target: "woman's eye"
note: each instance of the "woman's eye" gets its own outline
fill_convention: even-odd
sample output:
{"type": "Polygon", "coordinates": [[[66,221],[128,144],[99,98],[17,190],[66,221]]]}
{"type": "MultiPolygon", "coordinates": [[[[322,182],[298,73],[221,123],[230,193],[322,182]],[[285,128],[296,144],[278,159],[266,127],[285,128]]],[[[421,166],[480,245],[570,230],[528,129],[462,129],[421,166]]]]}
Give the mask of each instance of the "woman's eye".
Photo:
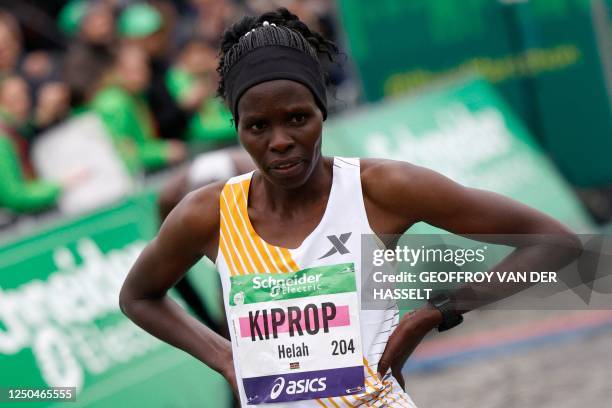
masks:
{"type": "Polygon", "coordinates": [[[305,120],[306,119],[306,115],[302,114],[294,114],[296,115],[292,115],[291,120],[292,123],[303,123],[305,120]]]}
{"type": "Polygon", "coordinates": [[[253,131],[259,131],[263,130],[265,126],[263,123],[259,122],[258,122],[250,125],[250,129],[253,131]]]}

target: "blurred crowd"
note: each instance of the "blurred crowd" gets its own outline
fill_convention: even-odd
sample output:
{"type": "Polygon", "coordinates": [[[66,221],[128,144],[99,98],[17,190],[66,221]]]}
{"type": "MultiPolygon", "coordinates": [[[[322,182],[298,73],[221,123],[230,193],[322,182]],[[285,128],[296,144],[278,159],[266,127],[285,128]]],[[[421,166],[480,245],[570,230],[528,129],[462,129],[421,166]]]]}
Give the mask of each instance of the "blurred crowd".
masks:
{"type": "MultiPolygon", "coordinates": [[[[159,0],[141,1],[119,0],[81,0],[34,2],[13,0],[0,2],[0,211],[14,219],[19,214],[40,212],[57,206],[64,194],[93,178],[86,165],[107,153],[95,145],[88,145],[92,127],[83,127],[83,118],[96,121],[126,177],[133,179],[188,161],[196,150],[215,149],[237,143],[230,113],[215,95],[217,84],[217,50],[221,35],[227,26],[244,14],[254,14],[285,6],[329,39],[338,41],[337,19],[333,0],[159,0]],[[53,168],[75,161],[84,163],[85,169],[73,166],[67,171],[54,172],[53,168]],[[76,134],[77,138],[62,138],[62,133],[76,134]],[[84,143],[77,148],[72,141],[80,138],[84,143]],[[57,139],[56,143],[39,143],[43,139],[57,139]],[[41,146],[33,156],[33,145],[41,146]]],[[[342,69],[331,67],[330,72],[332,86],[338,88],[348,81],[342,69]]]]}

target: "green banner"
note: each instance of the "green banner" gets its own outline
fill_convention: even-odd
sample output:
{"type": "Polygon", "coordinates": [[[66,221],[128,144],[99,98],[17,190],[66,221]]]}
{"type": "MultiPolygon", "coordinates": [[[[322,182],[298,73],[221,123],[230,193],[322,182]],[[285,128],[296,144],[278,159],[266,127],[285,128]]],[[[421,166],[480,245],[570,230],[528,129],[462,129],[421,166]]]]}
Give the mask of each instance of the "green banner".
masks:
{"type": "MultiPolygon", "coordinates": [[[[323,147],[326,154],[337,154],[346,156],[387,158],[406,161],[436,170],[462,184],[472,187],[498,192],[541,210],[571,226],[578,232],[587,232],[592,230],[591,221],[573,194],[521,123],[488,84],[482,80],[467,80],[440,87],[418,96],[400,98],[375,105],[366,110],[350,113],[327,124],[323,147]]],[[[419,224],[410,230],[416,232],[430,233],[431,229],[419,224]]]]}
{"type": "Polygon", "coordinates": [[[312,296],[352,292],[356,291],[354,265],[350,263],[317,267],[305,269],[296,272],[279,274],[256,274],[231,276],[230,305],[247,304],[277,300],[285,300],[312,296]]]}
{"type": "Polygon", "coordinates": [[[612,0],[536,0],[514,1],[474,0],[379,0],[374,8],[367,0],[340,0],[339,5],[342,22],[347,35],[349,48],[360,73],[366,98],[372,101],[413,91],[440,79],[477,72],[493,83],[546,149],[567,178],[575,185],[588,187],[612,184],[612,161],[608,160],[612,147],[612,73],[609,60],[612,54],[611,19],[612,0]]]}
{"type": "MultiPolygon", "coordinates": [[[[135,197],[113,207],[3,246],[0,250],[0,369],[0,384],[5,387],[37,387],[70,386],[78,388],[76,402],[5,403],[7,406],[124,407],[159,407],[230,406],[230,393],[223,378],[192,357],[159,341],[136,326],[122,315],[118,307],[118,294],[127,272],[147,242],[157,231],[155,200],[150,194],[135,197]]],[[[208,273],[214,281],[214,270],[200,266],[194,273],[208,273]]]]}

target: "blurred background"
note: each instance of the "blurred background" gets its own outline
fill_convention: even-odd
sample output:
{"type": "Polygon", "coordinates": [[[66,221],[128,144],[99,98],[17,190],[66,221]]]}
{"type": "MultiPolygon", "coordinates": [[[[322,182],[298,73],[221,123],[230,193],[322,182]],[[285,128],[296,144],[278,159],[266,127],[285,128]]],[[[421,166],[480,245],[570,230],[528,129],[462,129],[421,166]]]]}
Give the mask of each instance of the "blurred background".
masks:
{"type": "MultiPolygon", "coordinates": [[[[234,405],[223,379],[190,357],[163,344],[137,328],[119,313],[117,295],[126,274],[139,252],[155,234],[160,222],[189,189],[250,170],[251,164],[239,147],[230,114],[215,95],[217,83],[217,51],[222,30],[241,16],[285,6],[343,50],[341,61],[323,63],[329,76],[328,97],[331,112],[324,131],[325,154],[399,159],[430,167],[466,185],[500,192],[548,213],[580,233],[605,234],[612,230],[612,0],[150,0],[0,0],[0,368],[0,386],[77,386],[77,403],[46,403],[38,406],[131,407],[229,407],[234,405]]],[[[419,407],[608,407],[612,398],[612,312],[605,310],[489,310],[470,313],[458,330],[429,336],[403,367],[408,391],[419,407]]],[[[213,265],[204,259],[181,281],[173,295],[206,324],[224,333],[219,286],[213,265]]],[[[416,225],[409,232],[433,232],[425,225],[416,225]]]]}

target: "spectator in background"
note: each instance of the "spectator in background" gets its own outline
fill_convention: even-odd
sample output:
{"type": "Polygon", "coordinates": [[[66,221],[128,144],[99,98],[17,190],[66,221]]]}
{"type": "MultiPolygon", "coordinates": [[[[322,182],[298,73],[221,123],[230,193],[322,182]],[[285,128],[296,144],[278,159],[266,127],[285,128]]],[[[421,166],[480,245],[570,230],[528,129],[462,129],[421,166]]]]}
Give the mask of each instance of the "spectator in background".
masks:
{"type": "MultiPolygon", "coordinates": [[[[20,58],[22,54],[22,37],[20,28],[15,18],[6,12],[0,11],[0,78],[23,73],[22,80],[26,79],[29,84],[27,88],[29,93],[28,98],[36,97],[35,113],[32,124],[34,127],[23,136],[29,139],[36,133],[45,129],[58,122],[65,117],[68,111],[69,103],[67,86],[56,80],[48,82],[52,75],[54,68],[50,57],[45,51],[36,51],[25,55],[20,65],[20,58]]],[[[9,81],[9,89],[15,90],[13,81],[9,81]]]]}
{"type": "Polygon", "coordinates": [[[61,30],[69,36],[92,47],[110,47],[114,45],[116,41],[115,21],[114,8],[106,2],[102,1],[73,0],[67,3],[61,11],[58,17],[58,23],[61,30]]]}
{"type": "Polygon", "coordinates": [[[180,17],[178,8],[180,4],[180,1],[172,0],[147,0],[147,3],[155,9],[162,17],[163,22],[161,25],[160,37],[163,39],[164,43],[162,48],[167,56],[169,56],[175,52],[175,48],[177,44],[177,30],[180,23],[180,17]]]}
{"type": "Polygon", "coordinates": [[[33,117],[34,133],[38,134],[58,124],[65,119],[69,115],[70,107],[70,95],[68,85],[58,80],[53,80],[46,83],[40,87],[37,94],[33,117]]]}
{"type": "Polygon", "coordinates": [[[27,83],[21,78],[17,76],[9,76],[0,80],[0,206],[17,213],[27,213],[40,211],[54,206],[61,192],[60,185],[35,179],[29,156],[27,139],[23,136],[28,130],[28,119],[30,108],[30,99],[27,83]]]}
{"type": "Polygon", "coordinates": [[[193,38],[183,45],[176,56],[174,65],[168,71],[166,78],[166,84],[170,93],[175,100],[184,110],[196,112],[189,123],[185,137],[190,141],[236,141],[236,132],[231,122],[232,116],[221,100],[215,96],[216,88],[218,80],[216,50],[212,45],[203,38],[193,38]]]}
{"type": "Polygon", "coordinates": [[[0,11],[0,76],[6,76],[11,74],[16,71],[19,60],[22,50],[22,38],[18,23],[11,15],[1,10],[0,11]]]}
{"type": "MultiPolygon", "coordinates": [[[[156,120],[161,138],[180,138],[184,136],[189,122],[195,111],[187,110],[178,105],[170,94],[166,86],[166,75],[169,65],[167,52],[168,38],[170,31],[164,28],[164,20],[158,10],[148,4],[142,3],[136,3],[123,10],[118,19],[118,31],[121,38],[125,43],[136,46],[145,51],[149,59],[151,79],[146,96],[152,113],[156,120]]],[[[199,103],[192,105],[198,107],[199,103]]]]}
{"type": "Polygon", "coordinates": [[[239,8],[237,2],[226,0],[190,0],[191,10],[190,15],[185,16],[183,23],[186,27],[188,31],[188,36],[196,36],[204,38],[211,43],[217,46],[220,40],[222,34],[226,27],[230,25],[233,20],[239,14],[243,14],[248,10],[239,8]]]}
{"type": "Polygon", "coordinates": [[[72,109],[72,117],[90,113],[96,114],[102,121],[115,148],[116,152],[132,175],[138,174],[145,170],[138,156],[138,151],[134,143],[127,134],[120,133],[116,135],[112,134],[113,123],[111,117],[112,113],[105,114],[94,111],[93,103],[97,95],[105,88],[117,81],[112,77],[115,64],[115,53],[107,50],[93,48],[83,44],[75,44],[69,51],[66,57],[64,67],[64,79],[70,88],[70,98],[72,109]],[[106,119],[110,123],[103,123],[106,119]]]}
{"type": "Polygon", "coordinates": [[[88,7],[87,11],[84,16],[81,25],[79,35],[80,40],[94,46],[108,47],[114,45],[116,41],[115,18],[112,8],[103,2],[97,2],[88,7]]]}
{"type": "Polygon", "coordinates": [[[172,140],[164,141],[158,139],[154,119],[148,106],[144,93],[150,81],[150,74],[146,55],[140,48],[130,45],[124,45],[119,49],[111,70],[103,77],[103,81],[88,105],[95,112],[99,114],[123,155],[135,154],[141,166],[146,170],[152,170],[183,161],[187,155],[186,147],[183,142],[172,140]]]}
{"type": "Polygon", "coordinates": [[[46,50],[36,50],[25,54],[23,50],[23,38],[21,28],[16,18],[4,11],[0,10],[0,77],[16,74],[20,76],[28,82],[28,89],[31,98],[35,97],[39,89],[56,73],[57,69],[54,59],[46,50]]]}

